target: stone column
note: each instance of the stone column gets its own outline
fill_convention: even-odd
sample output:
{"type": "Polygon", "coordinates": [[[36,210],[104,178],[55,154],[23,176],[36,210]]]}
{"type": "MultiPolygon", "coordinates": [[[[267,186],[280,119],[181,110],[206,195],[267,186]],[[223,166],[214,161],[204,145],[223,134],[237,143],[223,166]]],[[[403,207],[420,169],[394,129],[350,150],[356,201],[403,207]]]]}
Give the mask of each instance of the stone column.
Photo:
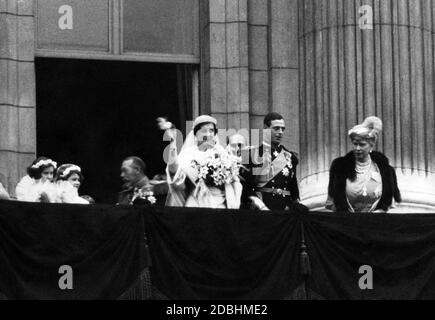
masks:
{"type": "Polygon", "coordinates": [[[15,186],[20,177],[25,174],[25,169],[34,159],[36,152],[36,130],[35,97],[34,52],[34,25],[33,0],[0,0],[0,180],[7,189],[10,194],[14,194],[15,186]]]}
{"type": "Polygon", "coordinates": [[[270,68],[269,59],[270,37],[270,29],[269,20],[270,4],[269,0],[249,0],[248,5],[248,23],[249,45],[249,70],[250,116],[250,122],[251,128],[263,128],[263,117],[270,111],[270,87],[270,68]]]}
{"type": "Polygon", "coordinates": [[[249,91],[248,68],[248,47],[247,0],[208,0],[200,2],[201,20],[201,84],[201,113],[208,113],[217,118],[219,128],[249,129],[249,91]]]}
{"type": "Polygon", "coordinates": [[[373,0],[299,0],[300,31],[299,36],[301,88],[300,92],[301,108],[300,116],[301,138],[301,153],[307,159],[301,163],[302,174],[301,189],[304,202],[312,208],[321,208],[326,198],[329,166],[333,159],[348,152],[351,147],[346,132],[354,125],[361,122],[366,116],[375,115],[383,119],[384,127],[377,148],[386,154],[396,169],[403,198],[402,210],[407,209],[414,211],[435,211],[435,117],[434,113],[435,61],[435,3],[430,0],[397,0],[393,1],[373,0]],[[373,10],[373,29],[361,29],[359,23],[360,15],[359,10],[362,5],[369,5],[373,10]]]}
{"type": "Polygon", "coordinates": [[[284,116],[288,129],[284,139],[284,144],[293,150],[299,151],[299,106],[298,95],[299,89],[298,66],[298,4],[297,0],[210,0],[201,2],[201,51],[201,94],[202,112],[210,113],[219,119],[220,125],[235,129],[246,128],[258,129],[263,127],[263,118],[269,111],[277,111],[284,116]]]}
{"type": "Polygon", "coordinates": [[[270,40],[269,44],[270,58],[270,69],[269,73],[270,79],[270,109],[281,114],[284,118],[286,122],[286,132],[283,143],[286,146],[290,149],[299,152],[299,100],[298,96],[299,90],[299,66],[297,30],[298,30],[298,0],[269,0],[270,10],[270,40]]]}
{"type": "Polygon", "coordinates": [[[284,144],[291,149],[299,152],[299,73],[298,40],[297,36],[298,24],[298,0],[253,0],[248,2],[249,39],[250,115],[251,128],[261,128],[263,124],[263,118],[268,112],[275,111],[283,115],[287,126],[287,131],[284,138],[284,144]]]}

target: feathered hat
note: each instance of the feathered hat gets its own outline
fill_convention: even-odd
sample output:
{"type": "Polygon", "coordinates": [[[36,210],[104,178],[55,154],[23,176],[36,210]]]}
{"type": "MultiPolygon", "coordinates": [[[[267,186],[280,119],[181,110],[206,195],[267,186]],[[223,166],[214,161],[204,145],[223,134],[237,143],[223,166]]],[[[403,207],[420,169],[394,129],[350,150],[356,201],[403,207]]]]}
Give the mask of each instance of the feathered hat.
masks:
{"type": "Polygon", "coordinates": [[[355,126],[350,130],[349,130],[348,134],[350,138],[354,138],[356,136],[360,137],[367,140],[372,140],[370,141],[376,142],[378,138],[379,134],[382,130],[382,123],[381,119],[375,116],[370,116],[365,119],[362,124],[359,124],[355,126]]]}

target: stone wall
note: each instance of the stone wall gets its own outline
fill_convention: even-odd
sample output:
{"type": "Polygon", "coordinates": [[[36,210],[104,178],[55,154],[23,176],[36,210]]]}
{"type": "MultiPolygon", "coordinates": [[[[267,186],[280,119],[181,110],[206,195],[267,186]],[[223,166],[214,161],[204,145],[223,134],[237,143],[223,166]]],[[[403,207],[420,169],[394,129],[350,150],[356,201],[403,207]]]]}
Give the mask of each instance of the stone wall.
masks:
{"type": "Polygon", "coordinates": [[[36,152],[36,130],[35,97],[34,56],[34,29],[33,0],[0,0],[0,181],[8,190],[13,195],[15,186],[19,178],[25,174],[25,169],[34,159],[36,152]]]}
{"type": "Polygon", "coordinates": [[[237,129],[261,128],[264,115],[271,111],[278,111],[284,116],[288,128],[284,143],[294,150],[299,151],[299,76],[298,41],[297,37],[298,21],[298,5],[297,0],[206,0],[201,2],[200,14],[201,18],[201,112],[210,113],[218,119],[220,127],[237,129]]]}

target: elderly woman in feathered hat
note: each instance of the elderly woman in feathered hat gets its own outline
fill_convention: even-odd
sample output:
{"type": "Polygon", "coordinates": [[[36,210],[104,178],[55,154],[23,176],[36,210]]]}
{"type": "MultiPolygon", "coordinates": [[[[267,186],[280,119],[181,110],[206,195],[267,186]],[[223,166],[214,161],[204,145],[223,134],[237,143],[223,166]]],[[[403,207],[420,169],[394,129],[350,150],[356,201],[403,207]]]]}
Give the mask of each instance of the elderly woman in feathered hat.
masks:
{"type": "Polygon", "coordinates": [[[195,118],[192,130],[188,135],[179,154],[177,154],[176,143],[176,136],[173,136],[173,141],[170,145],[167,170],[167,174],[169,190],[166,205],[171,206],[201,207],[212,208],[229,208],[234,209],[239,208],[242,186],[239,180],[239,164],[237,156],[232,155],[227,149],[220,144],[217,134],[217,122],[215,118],[207,115],[203,115],[195,118]]]}
{"type": "Polygon", "coordinates": [[[374,150],[379,135],[382,129],[382,122],[378,117],[372,116],[365,119],[363,123],[355,126],[347,133],[353,146],[353,150],[343,157],[338,158],[333,161],[330,170],[330,174],[328,190],[328,199],[326,204],[326,208],[339,212],[387,212],[394,202],[400,202],[401,198],[397,183],[395,171],[389,164],[388,158],[380,152],[374,150]]]}

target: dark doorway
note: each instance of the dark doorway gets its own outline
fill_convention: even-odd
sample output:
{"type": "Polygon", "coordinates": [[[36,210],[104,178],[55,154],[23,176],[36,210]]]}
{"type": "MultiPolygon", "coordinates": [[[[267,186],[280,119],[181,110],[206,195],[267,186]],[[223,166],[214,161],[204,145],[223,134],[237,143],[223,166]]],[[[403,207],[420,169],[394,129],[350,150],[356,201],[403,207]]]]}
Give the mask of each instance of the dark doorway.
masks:
{"type": "Polygon", "coordinates": [[[164,171],[165,165],[162,158],[162,152],[165,144],[162,140],[163,133],[157,129],[155,119],[159,116],[166,115],[180,128],[180,110],[177,77],[177,64],[162,64],[60,59],[41,59],[36,59],[37,111],[37,154],[51,157],[59,163],[73,163],[82,167],[85,179],[80,190],[80,194],[90,194],[97,202],[115,203],[122,183],[119,177],[121,161],[127,156],[136,155],[144,159],[147,165],[147,175],[151,178],[156,174],[164,171]]]}

